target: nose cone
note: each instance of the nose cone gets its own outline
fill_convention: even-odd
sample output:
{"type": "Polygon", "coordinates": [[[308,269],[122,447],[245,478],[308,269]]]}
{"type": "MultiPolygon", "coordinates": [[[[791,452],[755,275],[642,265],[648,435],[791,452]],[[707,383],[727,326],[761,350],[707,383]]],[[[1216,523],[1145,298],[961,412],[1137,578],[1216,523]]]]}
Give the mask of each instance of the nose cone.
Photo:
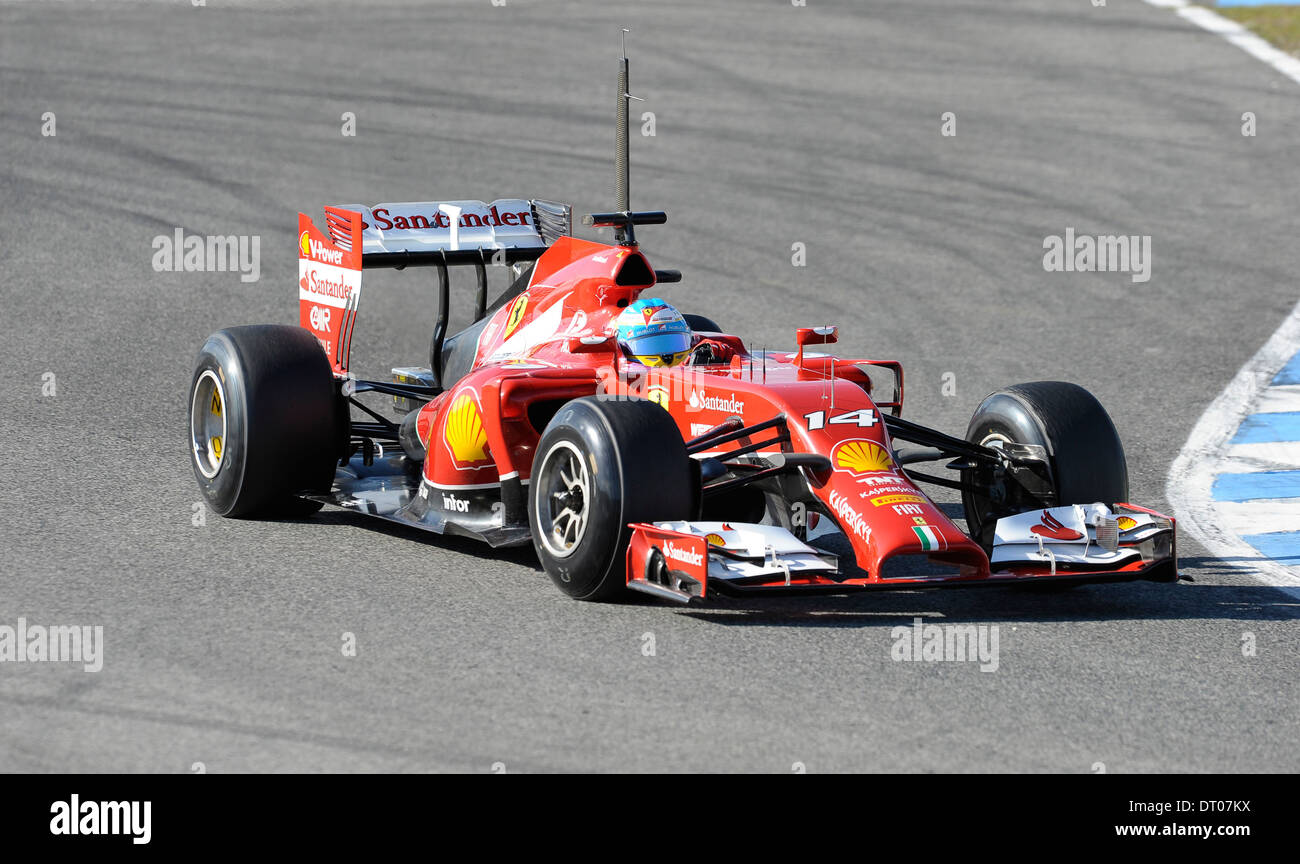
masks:
{"type": "Polygon", "coordinates": [[[833,473],[828,483],[818,492],[853,546],[859,569],[865,570],[872,582],[890,578],[892,571],[899,570],[901,580],[936,578],[986,577],[990,571],[987,555],[957,525],[895,466],[887,451],[879,447],[859,447],[843,454],[838,447],[832,454],[833,473]],[[901,556],[923,556],[928,567],[885,567],[886,563],[901,556]]]}

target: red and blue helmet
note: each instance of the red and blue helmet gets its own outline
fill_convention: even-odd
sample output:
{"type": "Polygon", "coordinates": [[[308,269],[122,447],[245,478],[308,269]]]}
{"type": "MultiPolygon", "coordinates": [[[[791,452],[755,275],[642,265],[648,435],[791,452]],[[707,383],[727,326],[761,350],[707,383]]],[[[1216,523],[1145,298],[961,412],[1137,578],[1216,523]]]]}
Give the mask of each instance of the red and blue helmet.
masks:
{"type": "Polygon", "coordinates": [[[615,321],[616,339],[627,357],[646,366],[672,366],[682,363],[690,353],[692,338],[691,328],[679,311],[661,298],[642,298],[625,308],[615,321]]]}

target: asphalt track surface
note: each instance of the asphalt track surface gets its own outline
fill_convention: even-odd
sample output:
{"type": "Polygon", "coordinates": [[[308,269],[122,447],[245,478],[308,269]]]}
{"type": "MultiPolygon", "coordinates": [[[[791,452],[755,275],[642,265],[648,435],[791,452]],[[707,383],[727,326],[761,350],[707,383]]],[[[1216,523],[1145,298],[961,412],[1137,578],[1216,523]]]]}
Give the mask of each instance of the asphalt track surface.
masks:
{"type": "MultiPolygon", "coordinates": [[[[342,511],[283,523],[191,519],[198,494],[186,456],[186,394],[195,354],[207,333],[230,324],[296,321],[295,214],[333,203],[524,195],[571,201],[579,214],[612,205],[613,80],[619,27],[629,27],[633,90],[656,115],[657,136],[633,138],[633,205],[668,210],[669,224],[641,232],[650,259],[687,275],[665,295],[760,346],[789,346],[795,325],[838,322],[845,352],[905,362],[908,417],[959,433],[984,394],[1019,380],[1070,379],[1092,390],[1111,411],[1127,447],[1134,500],[1163,508],[1166,471],[1199,414],[1295,303],[1298,89],[1262,63],[1166,11],[1135,2],[808,2],[546,2],[426,4],[0,3],[0,622],[103,624],[104,671],[65,664],[0,665],[0,771],[269,771],[737,771],[817,771],[1294,771],[1300,768],[1296,596],[1261,585],[1185,540],[1181,567],[1194,583],[1092,587],[1054,596],[1001,591],[914,592],[834,600],[723,604],[703,610],[573,603],[554,589],[529,550],[490,554],[473,543],[378,527],[342,511]],[[1080,233],[1152,235],[1153,277],[1043,272],[1042,239],[1070,226],[1080,233]],[[187,233],[260,235],[261,280],[243,284],[235,273],[155,273],[151,241],[181,226],[187,233]],[[891,662],[892,627],[926,621],[999,625],[1000,667],[891,662]],[[1242,112],[1256,112],[1260,134],[1241,136],[1242,112]],[[793,242],[807,243],[808,266],[791,267],[793,242]],[[357,113],[357,137],[339,134],[344,111],[357,113]],[[942,112],[957,114],[957,136],[940,135],[942,112]],[[342,656],[342,633],[356,634],[358,656],[342,656]],[[56,137],[39,134],[45,111],[56,113],[56,137]],[[57,395],[42,396],[44,373],[56,374],[57,395]]],[[[433,315],[427,273],[368,276],[353,366],[374,376],[423,356],[433,315]]]]}

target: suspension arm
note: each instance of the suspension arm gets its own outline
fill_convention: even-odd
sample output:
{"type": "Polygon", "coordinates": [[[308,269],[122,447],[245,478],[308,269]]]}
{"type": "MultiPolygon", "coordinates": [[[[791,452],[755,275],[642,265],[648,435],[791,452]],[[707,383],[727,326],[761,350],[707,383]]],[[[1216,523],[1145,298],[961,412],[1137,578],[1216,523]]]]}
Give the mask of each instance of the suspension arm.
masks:
{"type": "Polygon", "coordinates": [[[1007,457],[997,450],[960,439],[900,418],[883,414],[882,419],[893,438],[928,447],[939,449],[945,454],[995,464],[1003,464],[1007,457]]]}

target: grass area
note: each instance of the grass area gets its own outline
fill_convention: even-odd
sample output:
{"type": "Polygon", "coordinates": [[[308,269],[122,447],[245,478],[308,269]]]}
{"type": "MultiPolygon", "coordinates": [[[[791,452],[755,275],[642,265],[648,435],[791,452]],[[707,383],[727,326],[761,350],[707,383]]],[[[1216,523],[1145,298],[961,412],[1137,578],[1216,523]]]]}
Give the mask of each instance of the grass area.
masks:
{"type": "Polygon", "coordinates": [[[1294,56],[1300,57],[1300,6],[1219,7],[1215,5],[1214,9],[1218,14],[1241,24],[1282,50],[1294,56]]]}

